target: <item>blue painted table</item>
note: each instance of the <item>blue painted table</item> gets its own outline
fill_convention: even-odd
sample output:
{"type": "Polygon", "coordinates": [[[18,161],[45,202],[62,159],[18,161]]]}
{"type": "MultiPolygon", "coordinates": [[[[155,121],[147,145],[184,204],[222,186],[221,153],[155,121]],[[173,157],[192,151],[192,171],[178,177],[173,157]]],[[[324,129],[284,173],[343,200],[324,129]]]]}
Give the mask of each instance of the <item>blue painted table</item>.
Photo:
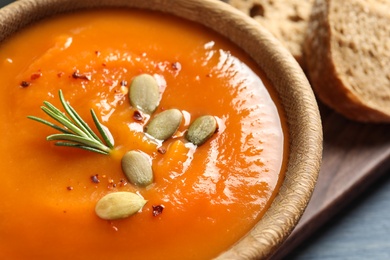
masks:
{"type": "Polygon", "coordinates": [[[348,206],[338,214],[328,223],[313,234],[301,245],[291,253],[286,258],[293,260],[320,259],[339,260],[351,260],[366,259],[385,260],[390,259],[390,170],[380,181],[371,186],[368,191],[364,192],[359,196],[348,206]]]}

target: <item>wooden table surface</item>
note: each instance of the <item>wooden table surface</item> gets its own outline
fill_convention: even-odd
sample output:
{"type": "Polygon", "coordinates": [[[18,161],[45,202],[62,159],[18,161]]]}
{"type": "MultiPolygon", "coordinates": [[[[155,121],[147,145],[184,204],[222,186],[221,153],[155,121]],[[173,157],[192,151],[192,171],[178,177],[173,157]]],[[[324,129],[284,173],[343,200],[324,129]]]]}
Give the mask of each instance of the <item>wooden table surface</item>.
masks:
{"type": "MultiPolygon", "coordinates": [[[[348,123],[325,110],[326,114],[325,128],[326,140],[325,165],[330,174],[323,176],[312,205],[308,209],[308,214],[302,220],[303,224],[300,228],[285,247],[285,253],[281,255],[280,259],[352,259],[390,259],[390,170],[376,174],[377,165],[384,166],[389,169],[390,162],[388,162],[390,151],[390,127],[388,126],[377,129],[348,123]],[[364,145],[364,154],[356,153],[355,145],[351,145],[351,139],[365,137],[369,137],[366,142],[358,142],[364,145]],[[356,178],[342,174],[346,167],[350,168],[359,173],[356,178]],[[367,165],[360,163],[366,158],[370,159],[367,165]],[[383,153],[375,154],[376,148],[382,149],[383,153]],[[371,175],[375,176],[376,181],[369,181],[371,175]],[[345,134],[352,129],[355,134],[351,135],[345,134]],[[351,194],[351,188],[354,195],[349,198],[348,194],[351,194]],[[342,161],[350,159],[350,164],[342,161]],[[375,143],[372,147],[366,144],[375,143]],[[331,126],[336,122],[336,127],[331,126]],[[338,190],[341,194],[335,194],[338,190]],[[371,131],[374,136],[370,136],[371,131]]],[[[0,0],[0,7],[12,2],[12,0],[0,0]]]]}

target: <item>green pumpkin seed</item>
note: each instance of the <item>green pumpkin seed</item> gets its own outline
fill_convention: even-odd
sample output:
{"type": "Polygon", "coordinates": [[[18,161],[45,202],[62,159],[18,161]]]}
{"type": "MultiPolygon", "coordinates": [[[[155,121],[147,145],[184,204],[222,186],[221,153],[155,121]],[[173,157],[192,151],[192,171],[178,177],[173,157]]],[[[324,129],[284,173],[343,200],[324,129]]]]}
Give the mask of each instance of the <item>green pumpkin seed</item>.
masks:
{"type": "Polygon", "coordinates": [[[153,182],[153,175],[151,159],[145,153],[137,151],[128,151],[122,158],[121,162],[123,171],[129,181],[134,185],[143,187],[148,185],[153,182]]]}
{"type": "Polygon", "coordinates": [[[177,109],[170,109],[164,111],[160,113],[151,120],[146,129],[146,133],[159,140],[165,140],[169,138],[175,134],[179,127],[181,123],[182,119],[182,113],[177,109]]]}
{"type": "Polygon", "coordinates": [[[213,116],[207,115],[198,118],[190,125],[188,131],[186,135],[186,139],[195,145],[199,146],[206,142],[215,132],[217,128],[217,124],[216,120],[213,116]]]}
{"type": "Polygon", "coordinates": [[[160,100],[160,95],[158,83],[154,77],[148,74],[142,74],[135,77],[132,82],[130,86],[129,95],[131,105],[137,109],[149,115],[153,113],[159,104],[160,100]]]}
{"type": "Polygon", "coordinates": [[[97,203],[95,207],[95,213],[101,218],[107,220],[112,220],[125,218],[130,216],[136,213],[141,210],[147,201],[137,194],[130,192],[114,192],[106,195],[100,199],[97,203]]]}

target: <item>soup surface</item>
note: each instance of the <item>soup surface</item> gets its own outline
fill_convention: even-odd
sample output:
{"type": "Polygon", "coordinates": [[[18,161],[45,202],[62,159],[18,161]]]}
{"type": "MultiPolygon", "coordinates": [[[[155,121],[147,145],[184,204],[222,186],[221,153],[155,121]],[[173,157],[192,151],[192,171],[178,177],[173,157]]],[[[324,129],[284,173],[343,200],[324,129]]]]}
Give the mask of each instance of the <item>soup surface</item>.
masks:
{"type": "Polygon", "coordinates": [[[0,177],[2,181],[0,192],[0,259],[209,259],[227,249],[247,233],[262,216],[274,197],[283,178],[287,147],[283,117],[266,79],[250,59],[227,41],[204,27],[162,14],[135,10],[96,10],[69,14],[39,22],[17,34],[0,46],[0,130],[2,137],[0,144],[0,177]],[[26,118],[31,115],[51,120],[40,109],[44,100],[62,109],[57,92],[61,89],[67,100],[88,124],[94,125],[89,112],[92,107],[101,122],[110,129],[115,141],[115,148],[108,156],[74,148],[56,146],[44,139],[56,130],[26,118]],[[125,219],[108,221],[98,217],[94,211],[97,200],[114,191],[129,191],[137,193],[148,201],[141,211],[125,219]],[[132,79],[142,73],[148,73],[157,80],[161,94],[161,100],[157,109],[150,117],[146,115],[140,120],[134,117],[136,109],[130,105],[128,91],[132,79]],[[121,158],[128,150],[141,150],[152,158],[154,182],[146,187],[138,187],[128,182],[121,168],[121,158]],[[144,126],[157,114],[169,108],[179,109],[184,117],[176,135],[163,142],[155,142],[143,133],[144,126]],[[207,142],[200,146],[192,145],[183,138],[190,124],[195,118],[208,114],[217,118],[218,130],[207,142]]]}

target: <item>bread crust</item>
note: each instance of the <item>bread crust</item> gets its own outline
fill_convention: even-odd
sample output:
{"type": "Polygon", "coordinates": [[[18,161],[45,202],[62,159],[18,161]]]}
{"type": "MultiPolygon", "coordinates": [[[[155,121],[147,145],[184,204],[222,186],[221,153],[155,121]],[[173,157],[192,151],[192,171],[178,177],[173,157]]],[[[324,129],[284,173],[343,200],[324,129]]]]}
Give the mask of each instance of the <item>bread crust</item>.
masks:
{"type": "Polygon", "coordinates": [[[304,57],[309,78],[316,95],[324,103],[349,119],[362,122],[390,122],[390,26],[390,0],[350,0],[346,1],[332,0],[316,0],[313,7],[304,43],[304,57]]]}

